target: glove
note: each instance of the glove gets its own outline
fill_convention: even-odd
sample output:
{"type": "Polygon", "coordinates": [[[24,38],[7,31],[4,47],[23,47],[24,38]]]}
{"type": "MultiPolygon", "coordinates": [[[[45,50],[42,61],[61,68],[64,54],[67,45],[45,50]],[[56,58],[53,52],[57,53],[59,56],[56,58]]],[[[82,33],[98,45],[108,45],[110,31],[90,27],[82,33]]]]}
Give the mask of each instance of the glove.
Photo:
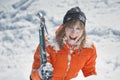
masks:
{"type": "Polygon", "coordinates": [[[53,74],[53,68],[51,63],[45,63],[44,65],[43,63],[39,69],[39,73],[40,77],[44,80],[50,80],[52,78],[53,74]]]}

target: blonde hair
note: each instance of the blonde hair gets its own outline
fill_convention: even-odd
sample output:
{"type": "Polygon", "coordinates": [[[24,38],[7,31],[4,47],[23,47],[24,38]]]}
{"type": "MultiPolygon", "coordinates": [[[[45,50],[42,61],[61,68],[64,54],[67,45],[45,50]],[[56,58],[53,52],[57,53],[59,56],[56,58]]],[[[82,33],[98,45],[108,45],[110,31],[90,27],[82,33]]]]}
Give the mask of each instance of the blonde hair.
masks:
{"type": "Polygon", "coordinates": [[[66,23],[62,25],[62,28],[56,33],[56,40],[59,46],[59,48],[62,48],[64,44],[63,38],[65,37],[65,29],[66,27],[73,27],[74,25],[76,25],[77,22],[79,22],[79,23],[82,29],[83,29],[83,33],[79,40],[77,41],[80,42],[80,45],[78,47],[79,47],[79,49],[82,49],[85,43],[86,40],[86,30],[85,30],[85,25],[80,21],[79,20],[71,20],[71,21],[67,22],[66,23]],[[81,41],[81,42],[80,41],[81,41]]]}

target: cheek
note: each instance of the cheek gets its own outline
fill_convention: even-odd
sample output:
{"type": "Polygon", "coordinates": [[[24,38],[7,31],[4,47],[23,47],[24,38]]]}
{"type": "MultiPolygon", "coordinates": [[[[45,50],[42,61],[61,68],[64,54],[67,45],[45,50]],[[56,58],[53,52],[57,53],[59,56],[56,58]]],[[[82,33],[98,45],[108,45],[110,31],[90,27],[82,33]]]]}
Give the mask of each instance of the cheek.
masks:
{"type": "Polygon", "coordinates": [[[68,39],[69,35],[69,34],[67,33],[65,34],[68,39]]]}
{"type": "Polygon", "coordinates": [[[78,35],[78,36],[82,36],[83,32],[82,30],[78,35]]]}
{"type": "Polygon", "coordinates": [[[70,32],[69,31],[65,31],[65,35],[68,36],[70,35],[70,32]]]}

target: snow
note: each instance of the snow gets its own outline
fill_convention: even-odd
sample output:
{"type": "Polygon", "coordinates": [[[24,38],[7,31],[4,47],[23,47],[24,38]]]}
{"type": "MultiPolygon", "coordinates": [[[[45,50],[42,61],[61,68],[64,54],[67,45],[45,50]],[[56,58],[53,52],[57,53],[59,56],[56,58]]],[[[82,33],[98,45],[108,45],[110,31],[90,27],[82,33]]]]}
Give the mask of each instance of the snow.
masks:
{"type": "Polygon", "coordinates": [[[51,46],[56,50],[60,50],[58,45],[55,39],[55,34],[53,35],[49,34],[47,35],[48,41],[46,42],[46,46],[52,45],[51,46]]]}
{"type": "Polygon", "coordinates": [[[53,34],[53,33],[62,22],[63,17],[68,9],[75,6],[79,6],[80,7],[82,11],[84,11],[87,17],[87,21],[86,28],[88,36],[87,37],[93,40],[96,46],[98,55],[97,60],[96,71],[97,69],[97,76],[93,78],[91,77],[85,79],[82,74],[82,72],[79,73],[78,77],[77,77],[71,80],[120,80],[119,74],[120,72],[120,53],[119,55],[120,47],[120,26],[119,22],[120,16],[120,1],[118,0],[43,0],[0,0],[0,80],[29,80],[29,77],[31,70],[33,60],[33,56],[36,48],[39,42],[38,35],[39,22],[39,18],[37,16],[37,12],[41,11],[45,17],[46,21],[46,25],[48,29],[49,34],[53,34]]]}

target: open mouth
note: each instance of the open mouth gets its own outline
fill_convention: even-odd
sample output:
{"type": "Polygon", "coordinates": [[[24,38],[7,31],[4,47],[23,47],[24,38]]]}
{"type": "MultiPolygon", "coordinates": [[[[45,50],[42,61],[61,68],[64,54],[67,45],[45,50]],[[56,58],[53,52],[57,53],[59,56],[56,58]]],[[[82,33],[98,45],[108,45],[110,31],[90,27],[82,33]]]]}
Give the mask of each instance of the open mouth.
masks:
{"type": "Polygon", "coordinates": [[[76,40],[77,38],[78,37],[73,37],[69,36],[70,39],[72,40],[76,40]]]}

